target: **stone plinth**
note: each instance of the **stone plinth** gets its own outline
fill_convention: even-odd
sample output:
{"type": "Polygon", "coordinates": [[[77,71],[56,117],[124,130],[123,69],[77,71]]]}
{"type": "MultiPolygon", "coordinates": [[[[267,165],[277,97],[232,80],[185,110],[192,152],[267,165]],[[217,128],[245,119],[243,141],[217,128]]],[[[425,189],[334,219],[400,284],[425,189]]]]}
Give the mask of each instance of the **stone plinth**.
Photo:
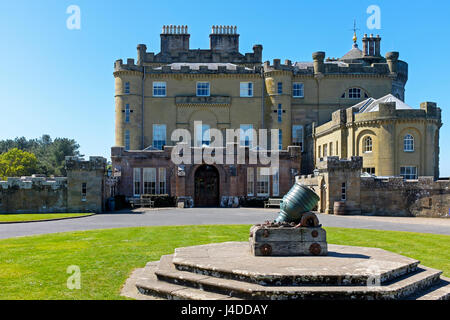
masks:
{"type": "Polygon", "coordinates": [[[265,300],[272,299],[283,300],[290,299],[299,300],[322,299],[369,300],[424,299],[429,300],[450,299],[450,279],[441,276],[441,271],[419,265],[419,261],[380,249],[346,246],[328,245],[328,256],[303,256],[291,257],[253,256],[247,242],[227,242],[181,248],[176,249],[173,255],[162,256],[160,261],[148,263],[146,267],[135,271],[124,287],[129,289],[122,291],[125,296],[141,299],[156,297],[167,299],[202,300],[225,300],[244,299],[265,300]]]}
{"type": "Polygon", "coordinates": [[[275,227],[268,225],[256,225],[251,228],[249,241],[252,254],[256,256],[291,256],[312,255],[319,256],[327,255],[326,231],[320,227],[275,227]]]}

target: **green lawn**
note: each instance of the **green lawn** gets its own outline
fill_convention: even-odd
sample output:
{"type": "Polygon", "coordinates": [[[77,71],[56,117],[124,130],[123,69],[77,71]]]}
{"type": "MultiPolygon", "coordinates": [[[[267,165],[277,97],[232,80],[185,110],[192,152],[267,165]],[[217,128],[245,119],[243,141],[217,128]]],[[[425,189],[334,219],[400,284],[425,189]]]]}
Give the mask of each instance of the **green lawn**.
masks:
{"type": "Polygon", "coordinates": [[[90,215],[90,213],[49,213],[45,214],[0,214],[0,222],[11,222],[30,221],[34,221],[52,219],[58,219],[72,217],[76,217],[90,215]]]}
{"type": "MultiPolygon", "coordinates": [[[[134,268],[142,267],[149,261],[159,260],[161,255],[173,253],[174,249],[178,247],[226,241],[248,241],[249,225],[226,226],[182,226],[129,228],[62,233],[0,240],[0,299],[121,299],[119,293],[122,285],[134,268]],[[66,271],[69,265],[78,265],[81,270],[81,290],[67,290],[66,282],[69,275],[66,271]]],[[[443,270],[446,276],[450,276],[450,236],[401,232],[334,228],[327,228],[328,243],[362,246],[378,247],[402,254],[422,261],[424,265],[443,270]]]]}

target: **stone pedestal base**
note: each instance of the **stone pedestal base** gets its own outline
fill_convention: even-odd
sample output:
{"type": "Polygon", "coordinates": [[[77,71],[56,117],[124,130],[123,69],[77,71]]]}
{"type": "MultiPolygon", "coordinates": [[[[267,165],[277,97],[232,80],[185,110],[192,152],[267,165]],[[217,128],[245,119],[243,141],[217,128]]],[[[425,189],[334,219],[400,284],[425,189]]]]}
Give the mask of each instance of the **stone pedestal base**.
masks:
{"type": "Polygon", "coordinates": [[[328,251],[326,239],[326,231],[320,227],[293,227],[265,225],[254,225],[250,230],[250,237],[249,241],[252,254],[256,256],[323,256],[327,255],[328,251]]]}

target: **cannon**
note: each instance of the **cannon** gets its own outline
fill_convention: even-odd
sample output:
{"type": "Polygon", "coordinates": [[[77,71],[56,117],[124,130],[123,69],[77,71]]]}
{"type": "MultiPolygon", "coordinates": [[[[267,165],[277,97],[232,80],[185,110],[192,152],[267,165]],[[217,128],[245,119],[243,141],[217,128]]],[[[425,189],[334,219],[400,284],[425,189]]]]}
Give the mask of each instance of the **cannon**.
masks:
{"type": "Polygon", "coordinates": [[[256,256],[288,256],[311,255],[320,256],[327,255],[326,231],[322,228],[316,215],[311,211],[316,205],[320,199],[309,187],[296,183],[284,197],[281,202],[279,215],[275,221],[252,226],[250,230],[250,244],[252,253],[256,256]]]}
{"type": "Polygon", "coordinates": [[[285,222],[289,223],[292,222],[296,223],[300,223],[303,215],[307,212],[311,211],[317,204],[320,199],[318,195],[309,188],[298,183],[295,183],[288,193],[284,196],[280,205],[280,210],[279,215],[275,222],[280,223],[285,222]]]}

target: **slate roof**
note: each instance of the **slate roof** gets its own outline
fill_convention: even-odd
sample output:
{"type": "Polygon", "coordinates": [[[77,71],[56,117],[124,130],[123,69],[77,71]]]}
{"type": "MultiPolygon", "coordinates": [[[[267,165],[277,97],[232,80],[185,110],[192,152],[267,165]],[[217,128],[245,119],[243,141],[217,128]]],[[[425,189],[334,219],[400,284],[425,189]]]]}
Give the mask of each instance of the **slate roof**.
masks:
{"type": "Polygon", "coordinates": [[[369,98],[365,100],[364,100],[357,104],[352,107],[355,108],[355,107],[359,109],[358,113],[362,113],[373,112],[379,111],[379,104],[382,103],[391,102],[395,102],[397,111],[398,110],[409,110],[414,109],[393,95],[389,94],[379,99],[369,98]]]}

